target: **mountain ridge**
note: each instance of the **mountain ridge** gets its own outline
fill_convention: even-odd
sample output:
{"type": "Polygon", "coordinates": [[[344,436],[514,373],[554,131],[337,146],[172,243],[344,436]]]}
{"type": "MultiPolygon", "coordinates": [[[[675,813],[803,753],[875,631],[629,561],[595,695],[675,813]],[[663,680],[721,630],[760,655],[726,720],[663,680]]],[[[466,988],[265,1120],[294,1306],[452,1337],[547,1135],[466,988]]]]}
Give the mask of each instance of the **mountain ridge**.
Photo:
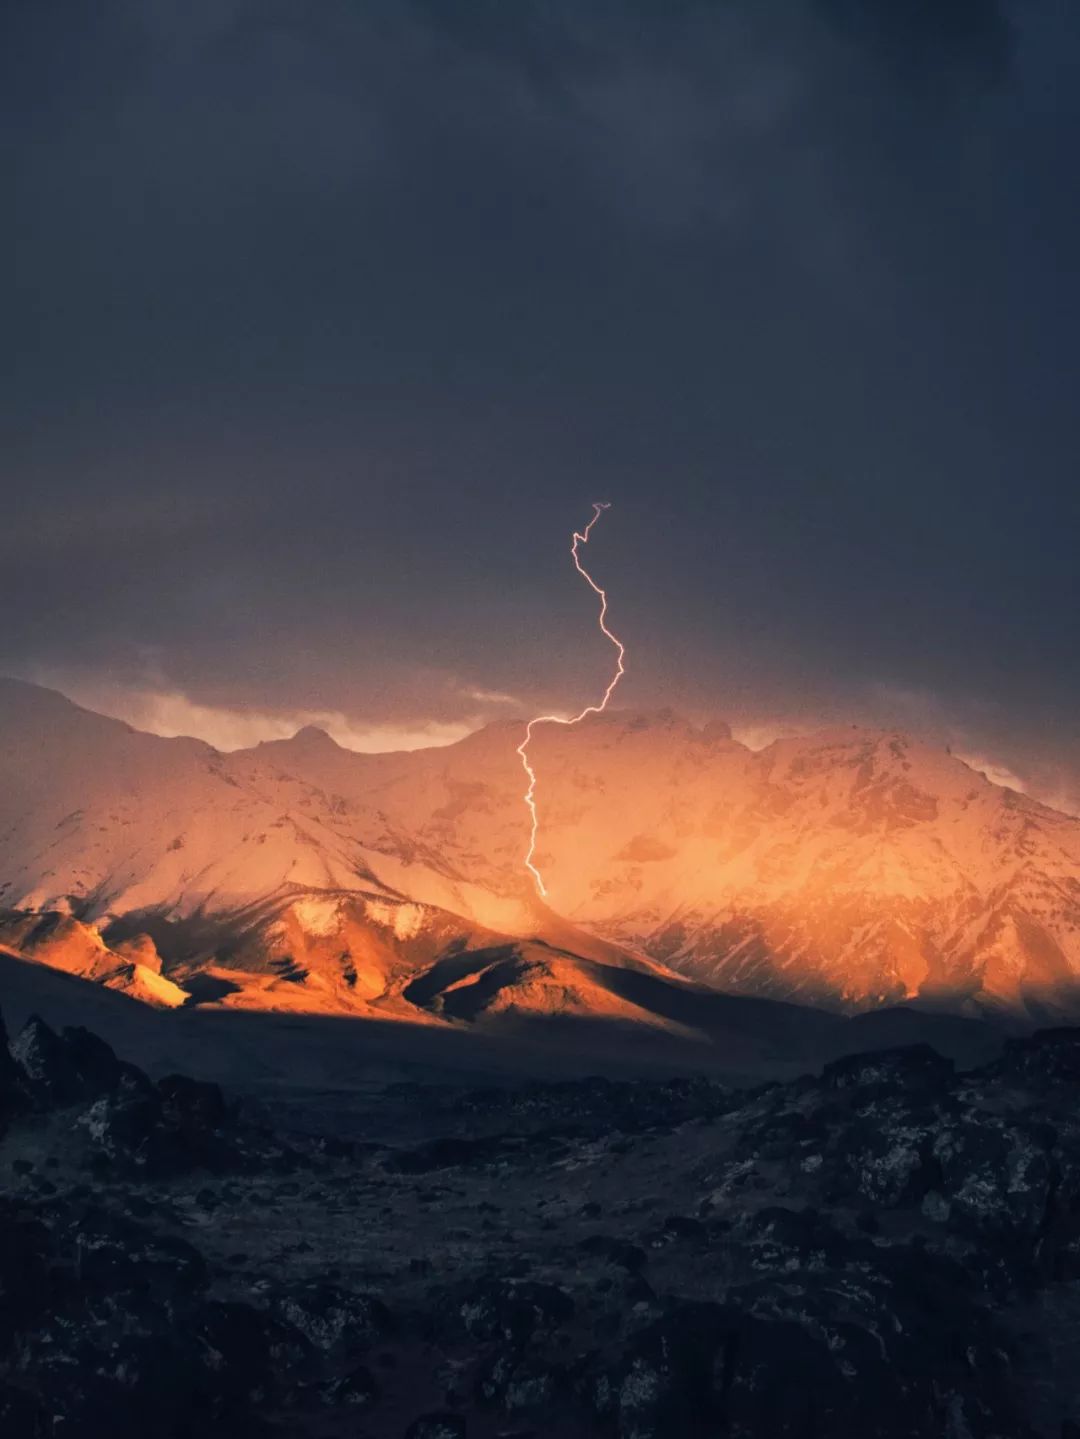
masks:
{"type": "MultiPolygon", "coordinates": [[[[0,904],[10,911],[67,912],[105,933],[143,914],[180,927],[201,917],[222,920],[337,893],[429,907],[441,944],[453,927],[467,945],[474,931],[522,943],[545,940],[586,960],[589,945],[606,945],[603,964],[652,964],[668,983],[706,983],[723,990],[850,1011],[911,1002],[967,1014],[1003,1013],[1042,1019],[1076,1012],[1080,958],[1080,821],[1000,786],[958,758],[897,731],[836,728],[750,750],[717,721],[700,729],[671,711],[605,713],[570,729],[550,725],[534,735],[541,864],[552,903],[539,904],[523,866],[528,824],[515,721],[501,720],[447,747],[357,755],[311,725],[288,738],[225,754],[196,739],[163,739],[95,714],[25,682],[0,680],[0,904]]],[[[187,953],[164,956],[164,978],[182,977],[194,962],[220,969],[219,956],[187,953]]],[[[293,914],[288,945],[300,951],[311,938],[293,914]]],[[[279,954],[277,931],[257,941],[279,954]]]]}

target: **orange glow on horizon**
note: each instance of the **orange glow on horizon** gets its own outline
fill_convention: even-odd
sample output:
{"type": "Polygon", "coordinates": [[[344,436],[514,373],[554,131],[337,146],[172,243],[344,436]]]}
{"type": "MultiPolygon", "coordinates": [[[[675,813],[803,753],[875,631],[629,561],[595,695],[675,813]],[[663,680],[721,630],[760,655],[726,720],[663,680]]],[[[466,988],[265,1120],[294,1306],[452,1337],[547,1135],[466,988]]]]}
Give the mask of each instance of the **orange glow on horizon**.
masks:
{"type": "Polygon", "coordinates": [[[548,892],[540,871],[534,863],[538,828],[538,817],[535,799],[537,778],[527,753],[534,729],[537,725],[546,724],[574,725],[590,715],[604,711],[613,692],[625,672],[624,660],[625,646],[608,627],[606,621],[608,602],[605,590],[598,585],[581,563],[579,545],[588,543],[590,532],[602,513],[611,507],[609,503],[594,503],[592,516],[582,532],[575,531],[572,537],[571,552],[575,567],[600,598],[599,627],[607,639],[615,646],[617,653],[615,672],[598,704],[589,705],[573,716],[544,715],[535,717],[528,722],[525,736],[516,751],[521,757],[523,768],[528,778],[528,787],[523,797],[531,817],[530,841],[524,862],[534,879],[539,895],[545,899],[548,892]]]}

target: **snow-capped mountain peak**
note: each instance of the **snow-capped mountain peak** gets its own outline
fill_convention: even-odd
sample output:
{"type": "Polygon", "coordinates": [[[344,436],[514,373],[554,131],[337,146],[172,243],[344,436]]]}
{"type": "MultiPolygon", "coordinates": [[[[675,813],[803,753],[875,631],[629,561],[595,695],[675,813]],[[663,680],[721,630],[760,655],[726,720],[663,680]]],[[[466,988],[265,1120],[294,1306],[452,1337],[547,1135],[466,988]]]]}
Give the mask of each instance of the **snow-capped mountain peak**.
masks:
{"type": "MultiPolygon", "coordinates": [[[[607,712],[572,728],[540,727],[530,752],[538,777],[539,846],[550,909],[539,907],[523,864],[528,834],[517,722],[502,721],[445,748],[383,755],[353,754],[317,728],[229,755],[194,740],[164,740],[88,712],[34,686],[3,681],[0,693],[0,904],[9,910],[68,913],[106,933],[202,932],[205,942],[164,961],[166,977],[243,953],[250,968],[259,945],[281,957],[280,934],[293,958],[309,943],[326,972],[322,939],[351,953],[379,927],[378,906],[408,905],[431,954],[458,939],[533,938],[564,924],[576,938],[557,942],[581,956],[590,935],[617,953],[732,991],[854,1009],[914,998],[955,1008],[1070,1009],[1080,958],[1080,822],[997,785],[953,755],[898,732],[844,728],[776,742],[756,753],[733,739],[722,721],[698,727],[672,712],[607,712]]],[[[353,992],[387,977],[377,965],[343,988],[353,992]]]]}

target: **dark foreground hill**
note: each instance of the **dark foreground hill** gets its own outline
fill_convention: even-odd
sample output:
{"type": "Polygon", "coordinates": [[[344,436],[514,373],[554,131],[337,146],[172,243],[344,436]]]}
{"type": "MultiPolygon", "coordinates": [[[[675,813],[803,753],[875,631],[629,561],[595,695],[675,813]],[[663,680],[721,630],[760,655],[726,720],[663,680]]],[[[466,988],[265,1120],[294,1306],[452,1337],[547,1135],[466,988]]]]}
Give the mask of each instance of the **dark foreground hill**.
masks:
{"type": "Polygon", "coordinates": [[[92,982],[0,951],[0,1001],[14,1029],[35,1012],[47,1013],[57,1025],[86,1025],[155,1077],[182,1068],[241,1092],[277,1102],[294,1093],[302,1104],[315,1092],[335,1092],[354,1109],[364,1094],[399,1079],[453,1084],[514,1083],[529,1077],[572,1078],[598,1073],[622,1079],[698,1072],[738,1085],[792,1077],[846,1053],[926,1041],[965,1068],[987,1062],[999,1052],[1008,1031],[982,1021],[904,1006],[848,1017],[788,1004],[706,992],[688,996],[708,1025],[707,1043],[661,1029],[586,1016],[524,1016],[487,1028],[468,1024],[432,1025],[356,1017],[241,1011],[198,1005],[160,1011],[92,982]]]}
{"type": "Polygon", "coordinates": [[[272,1112],[235,1106],[215,1085],[171,1074],[152,1080],[84,1028],[57,1031],[34,1017],[0,1048],[0,1433],[7,1439],[238,1439],[238,1435],[306,1439],[576,1439],[928,1439],[1076,1439],[1080,1356],[1080,1032],[1062,1029],[1011,1041],[991,1064],[963,1073],[924,1044],[837,1059],[816,1076],[739,1091],[711,1079],[566,1080],[471,1087],[398,1083],[370,1090],[366,1132],[350,1134],[314,1092],[272,1112]]]}

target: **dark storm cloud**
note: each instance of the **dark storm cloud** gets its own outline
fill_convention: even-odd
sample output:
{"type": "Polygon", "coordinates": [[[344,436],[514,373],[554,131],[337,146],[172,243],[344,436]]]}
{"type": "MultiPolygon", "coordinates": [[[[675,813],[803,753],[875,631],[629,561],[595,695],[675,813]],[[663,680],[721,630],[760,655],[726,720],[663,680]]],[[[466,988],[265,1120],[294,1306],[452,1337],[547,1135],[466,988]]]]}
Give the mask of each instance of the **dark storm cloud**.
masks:
{"type": "Polygon", "coordinates": [[[1076,272],[1077,21],[1060,6],[839,0],[610,1],[399,0],[371,5],[135,0],[127,3],[6,6],[0,95],[15,207],[3,244],[12,287],[5,329],[4,669],[107,673],[176,690],[207,704],[458,719],[469,688],[563,701],[594,682],[598,653],[582,635],[581,597],[568,582],[564,537],[596,497],[617,502],[595,549],[613,579],[634,660],[628,697],[744,713],[888,709],[882,695],[921,694],[1011,753],[1048,745],[1062,765],[1080,692],[1075,636],[1076,272]]]}

